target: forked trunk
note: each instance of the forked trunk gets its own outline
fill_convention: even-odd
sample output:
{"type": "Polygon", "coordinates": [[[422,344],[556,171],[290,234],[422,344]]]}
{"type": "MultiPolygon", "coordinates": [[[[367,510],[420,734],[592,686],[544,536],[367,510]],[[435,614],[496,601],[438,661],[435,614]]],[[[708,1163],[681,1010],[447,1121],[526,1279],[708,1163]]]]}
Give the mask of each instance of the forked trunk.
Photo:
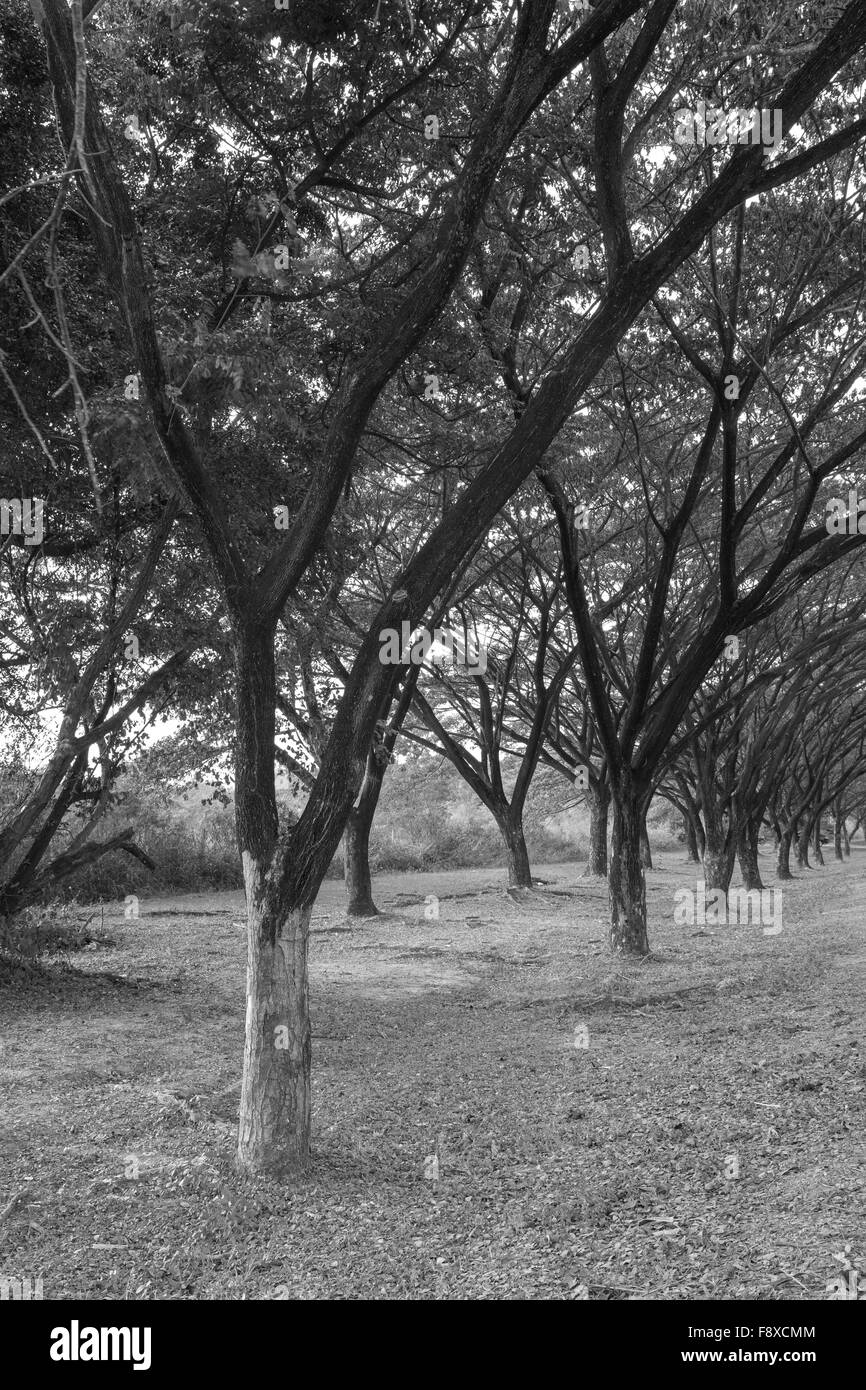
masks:
{"type": "Polygon", "coordinates": [[[759,827],[757,823],[748,819],[740,826],[737,839],[737,856],[744,886],[749,891],[761,891],[764,887],[760,872],[758,852],[759,827]]]}
{"type": "Polygon", "coordinates": [[[610,908],[610,943],[613,951],[643,956],[649,953],[647,930],[646,890],[645,875],[640,853],[642,815],[641,796],[627,776],[623,776],[613,790],[613,822],[611,852],[608,876],[610,908]]]}

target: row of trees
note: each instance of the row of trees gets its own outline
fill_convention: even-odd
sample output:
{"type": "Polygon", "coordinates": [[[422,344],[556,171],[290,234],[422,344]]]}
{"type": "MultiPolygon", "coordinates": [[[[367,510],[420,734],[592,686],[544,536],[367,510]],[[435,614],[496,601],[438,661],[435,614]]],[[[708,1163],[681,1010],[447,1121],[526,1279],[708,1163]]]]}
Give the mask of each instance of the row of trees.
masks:
{"type": "Polygon", "coordinates": [[[608,871],[612,948],[646,953],[645,815],[654,794],[680,807],[713,886],[728,883],[735,853],[754,878],[760,824],[803,851],[828,807],[857,806],[862,709],[860,532],[827,533],[825,502],[856,487],[863,450],[863,5],[792,6],[770,19],[752,2],[729,13],[689,0],[404,4],[124,3],[1,0],[10,66],[3,81],[12,187],[1,206],[7,318],[0,361],[5,495],[46,498],[48,530],[42,545],[4,536],[6,724],[13,729],[57,703],[37,733],[51,744],[39,784],[3,830],[3,893],[10,909],[92,852],[101,801],[146,717],[169,710],[216,760],[229,747],[248,916],[248,982],[239,1161],[255,1171],[291,1168],[309,1160],[310,1066],[307,949],[311,905],[341,837],[347,833],[355,900],[370,896],[363,851],[384,770],[400,735],[443,749],[498,821],[515,883],[529,880],[520,813],[539,763],[586,778],[594,819],[593,868],[608,871]],[[490,649],[487,672],[477,678],[380,661],[382,630],[439,622],[470,626],[490,649]],[[782,146],[680,147],[673,139],[673,109],[711,98],[715,106],[782,110],[782,146]],[[307,791],[300,819],[280,825],[274,769],[282,763],[307,791]],[[89,796],[88,838],[48,857],[63,818],[89,796]]]}

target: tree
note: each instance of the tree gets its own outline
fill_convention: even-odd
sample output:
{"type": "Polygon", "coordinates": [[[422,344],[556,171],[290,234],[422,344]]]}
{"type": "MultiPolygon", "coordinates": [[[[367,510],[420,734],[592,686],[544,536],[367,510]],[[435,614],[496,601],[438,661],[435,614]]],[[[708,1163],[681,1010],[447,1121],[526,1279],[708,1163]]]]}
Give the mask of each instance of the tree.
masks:
{"type": "Polygon", "coordinates": [[[56,699],[61,704],[53,747],[42,772],[11,806],[0,829],[0,913],[10,917],[42,893],[57,886],[83,866],[112,851],[121,850],[150,863],[134,840],[131,826],[105,841],[91,839],[110,803],[114,780],[120,765],[117,751],[131,719],[159,697],[166,683],[182,669],[191,651],[184,646],[140,680],[135,667],[122,659],[129,645],[129,632],[141,612],[177,512],[171,505],[155,530],[148,550],[121,603],[118,591],[124,563],[116,557],[108,588],[105,625],[101,632],[98,624],[86,659],[80,669],[72,650],[63,640],[63,628],[69,624],[72,604],[55,602],[60,591],[55,573],[48,576],[49,601],[39,595],[33,574],[22,578],[21,625],[16,633],[10,605],[3,635],[5,654],[1,672],[6,678],[23,659],[28,679],[22,692],[18,680],[5,703],[4,722],[32,721],[35,712],[48,718],[56,699]],[[90,804],[65,850],[44,861],[70,814],[90,804]],[[96,762],[89,764],[90,750],[96,750],[96,762]],[[33,660],[33,646],[42,661],[33,660]]]}
{"type": "MultiPolygon", "coordinates": [[[[659,106],[649,79],[640,91],[644,109],[624,141],[624,112],[658,49],[662,70],[670,52],[690,39],[690,16],[672,0],[608,0],[563,40],[548,47],[554,0],[530,0],[516,13],[486,21],[444,3],[438,16],[447,38],[432,24],[416,25],[407,81],[371,99],[354,84],[356,112],[327,149],[319,138],[315,169],[294,184],[294,199],[325,183],[359,134],[404,110],[445,53],[455,50],[483,76],[471,90],[437,91],[445,126],[452,112],[472,134],[460,147],[459,171],[439,191],[427,165],[428,200],[417,199],[410,179],[397,189],[408,224],[398,235],[393,214],[375,222],[381,252],[375,272],[358,287],[361,310],[347,326],[354,350],[344,354],[306,476],[296,475],[298,501],[292,527],[276,545],[239,536],[218,460],[232,421],[225,422],[217,447],[204,429],[198,439],[183,417],[155,327],[153,294],[133,207],[87,64],[81,0],[33,0],[45,46],[63,143],[103,271],[123,319],[161,458],[197,518],[220,584],[232,634],[236,701],[236,809],[248,907],[248,1001],[238,1160],[247,1168],[277,1171],[306,1163],[309,1155],[310,1031],[307,995],[307,936],[311,904],[361,785],[375,725],[398,677],[378,660],[380,629],[421,619],[511,495],[538,465],[615,347],[664,283],[700,246],[714,225],[743,200],[797,178],[858,142],[864,126],[855,120],[795,157],[768,164],[760,147],[739,148],[683,212],[669,198],[670,226],[647,250],[635,251],[628,228],[622,173],[659,106]],[[531,400],[409,562],[361,643],[306,807],[296,826],[279,828],[274,791],[275,678],[274,637],[280,615],[316,557],[355,466],[377,403],[426,338],[457,288],[514,141],[559,89],[585,95],[566,81],[593,53],[591,142],[597,209],[607,261],[607,285],[594,312],[578,321],[531,400]]],[[[581,653],[617,797],[611,881],[617,942],[645,947],[639,873],[628,861],[639,830],[638,810],[644,793],[605,720],[583,599],[578,606],[581,653]]],[[[866,15],[852,2],[817,41],[807,60],[774,85],[766,99],[782,108],[785,134],[819,101],[866,39],[866,15]]],[[[286,28],[287,61],[279,63],[295,118],[322,92],[333,98],[340,71],[316,50],[324,32],[304,6],[304,25],[286,28]],[[312,41],[310,53],[295,64],[298,36],[312,41]]],[[[723,609],[694,656],[688,676],[668,689],[659,742],[687,705],[696,670],[703,674],[730,623],[744,624],[768,598],[767,592],[723,609]]],[[[276,285],[277,260],[256,263],[239,248],[238,285],[212,316],[213,331],[223,331],[258,269],[276,285]]],[[[278,227],[294,239],[292,207],[277,191],[277,204],[263,232],[268,248],[278,227]]],[[[327,42],[342,50],[344,10],[327,27],[327,42]]],[[[638,697],[642,702],[648,685],[645,659],[639,670],[638,697]]],[[[260,516],[270,475],[261,460],[260,516]]],[[[383,164],[390,154],[384,139],[377,145],[383,164]]],[[[272,12],[262,26],[267,35],[276,27],[272,12]]],[[[328,304],[327,285],[312,303],[328,304]]],[[[685,164],[680,190],[694,177],[685,164]]],[[[674,524],[681,534],[690,506],[674,524]]],[[[422,167],[417,144],[410,161],[422,167]]]]}

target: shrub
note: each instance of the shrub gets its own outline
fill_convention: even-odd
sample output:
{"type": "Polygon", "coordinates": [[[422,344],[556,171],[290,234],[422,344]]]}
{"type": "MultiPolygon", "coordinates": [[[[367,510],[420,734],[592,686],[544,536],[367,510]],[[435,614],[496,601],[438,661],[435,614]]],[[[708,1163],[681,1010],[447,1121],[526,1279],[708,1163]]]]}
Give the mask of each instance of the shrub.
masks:
{"type": "Polygon", "coordinates": [[[113,945],[112,939],[101,929],[92,926],[96,914],[85,909],[76,901],[29,906],[10,918],[0,917],[0,958],[7,966],[29,968],[35,968],[43,957],[80,951],[90,944],[113,945]]]}

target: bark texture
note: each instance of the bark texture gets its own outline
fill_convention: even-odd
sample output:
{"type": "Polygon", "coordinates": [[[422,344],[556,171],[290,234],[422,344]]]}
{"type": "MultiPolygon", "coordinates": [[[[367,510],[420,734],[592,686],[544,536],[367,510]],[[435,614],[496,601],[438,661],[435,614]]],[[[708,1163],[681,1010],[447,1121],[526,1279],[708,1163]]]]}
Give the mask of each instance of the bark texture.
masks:
{"type": "Polygon", "coordinates": [[[764,886],[761,877],[759,863],[759,826],[754,820],[745,820],[739,828],[737,838],[737,856],[744,885],[748,891],[762,890],[764,886]]]}
{"type": "Polygon", "coordinates": [[[814,857],[816,865],[823,867],[825,863],[822,850],[821,839],[821,819],[819,815],[815,822],[813,830],[813,847],[814,857]]]}
{"type": "Polygon", "coordinates": [[[530,862],[520,815],[510,814],[496,817],[505,848],[509,886],[528,888],[532,886],[532,878],[530,862]]]}
{"type": "Polygon", "coordinates": [[[347,915],[367,917],[378,915],[372,893],[372,880],[369,862],[369,845],[371,831],[387,763],[386,755],[379,757],[371,750],[367,760],[364,780],[358,802],[349,814],[344,835],[344,879],[347,895],[347,915]]]}
{"type": "Polygon", "coordinates": [[[646,812],[642,812],[640,820],[640,836],[639,840],[641,864],[645,870],[653,868],[651,848],[648,835],[646,819],[646,812]]]}
{"type": "Polygon", "coordinates": [[[734,835],[723,814],[719,812],[712,806],[706,806],[704,810],[706,843],[703,860],[705,882],[707,890],[720,890],[727,894],[733,870],[736,843],[734,835]]]}
{"type": "Polygon", "coordinates": [[[267,908],[254,897],[261,878],[261,866],[248,859],[244,865],[245,880],[252,907],[248,915],[247,1007],[238,1146],[238,1165],[247,1171],[282,1176],[305,1170],[310,1158],[311,1087],[311,1037],[306,955],[311,908],[290,912],[279,923],[271,918],[267,908]]]}
{"type": "Polygon", "coordinates": [[[686,850],[686,863],[700,863],[700,858],[697,835],[693,820],[688,814],[683,814],[683,826],[686,850]]]}
{"type": "Polygon", "coordinates": [[[631,784],[628,775],[624,774],[614,792],[612,839],[608,879],[610,904],[610,945],[615,952],[643,956],[649,952],[647,931],[645,874],[640,851],[642,816],[641,797],[631,784]]]}
{"type": "Polygon", "coordinates": [[[607,847],[610,794],[606,783],[597,781],[587,791],[590,813],[590,840],[588,861],[584,876],[602,878],[607,877],[607,847]]]}
{"type": "Polygon", "coordinates": [[[793,831],[789,829],[781,833],[777,849],[777,856],[776,877],[781,880],[789,880],[793,878],[790,867],[790,858],[793,836],[793,831]]]}

